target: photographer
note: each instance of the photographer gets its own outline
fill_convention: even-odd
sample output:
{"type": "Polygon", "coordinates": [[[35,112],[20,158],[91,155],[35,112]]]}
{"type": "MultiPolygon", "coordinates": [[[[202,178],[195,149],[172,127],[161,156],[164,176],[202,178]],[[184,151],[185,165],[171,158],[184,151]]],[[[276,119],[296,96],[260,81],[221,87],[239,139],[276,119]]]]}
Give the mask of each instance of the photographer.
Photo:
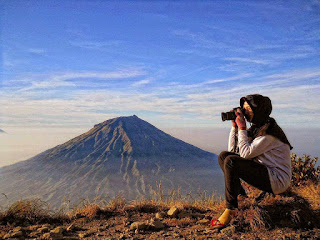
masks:
{"type": "Polygon", "coordinates": [[[235,214],[238,207],[238,200],[237,198],[239,194],[245,194],[245,190],[241,187],[240,179],[257,188],[263,191],[275,194],[279,194],[285,191],[289,187],[291,178],[291,166],[290,151],[292,148],[284,133],[273,118],[269,117],[272,110],[271,100],[268,97],[257,94],[249,95],[240,99],[240,108],[234,109],[236,119],[232,121],[232,128],[229,136],[228,151],[221,152],[218,159],[225,178],[225,188],[226,208],[223,214],[217,219],[212,219],[211,226],[214,228],[222,228],[227,225],[235,214]],[[246,120],[252,124],[247,131],[246,120]]]}

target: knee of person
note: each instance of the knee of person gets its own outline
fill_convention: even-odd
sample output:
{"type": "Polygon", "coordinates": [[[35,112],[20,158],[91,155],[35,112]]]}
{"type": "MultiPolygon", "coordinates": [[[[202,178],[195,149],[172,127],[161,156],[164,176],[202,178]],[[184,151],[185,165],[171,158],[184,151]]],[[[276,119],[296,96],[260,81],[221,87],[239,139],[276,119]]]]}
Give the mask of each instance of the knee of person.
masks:
{"type": "Polygon", "coordinates": [[[234,168],[236,164],[237,160],[236,162],[234,158],[233,157],[233,156],[228,156],[227,158],[226,156],[224,163],[225,167],[230,168],[234,168]]]}
{"type": "Polygon", "coordinates": [[[219,159],[225,159],[229,152],[227,151],[222,151],[219,155],[219,159]]]}

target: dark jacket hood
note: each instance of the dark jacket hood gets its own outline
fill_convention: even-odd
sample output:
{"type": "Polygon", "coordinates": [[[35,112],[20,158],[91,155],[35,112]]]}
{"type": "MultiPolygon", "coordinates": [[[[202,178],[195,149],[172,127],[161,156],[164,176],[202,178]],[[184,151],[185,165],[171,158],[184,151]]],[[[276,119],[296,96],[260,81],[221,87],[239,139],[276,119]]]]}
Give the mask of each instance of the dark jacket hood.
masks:
{"type": "Polygon", "coordinates": [[[291,150],[293,148],[289,142],[285,134],[281,128],[274,119],[270,117],[272,110],[272,104],[270,98],[268,97],[257,94],[248,95],[240,99],[240,105],[242,109],[244,102],[248,103],[252,110],[254,115],[251,121],[252,125],[248,130],[248,136],[253,138],[253,139],[257,136],[261,129],[264,125],[268,124],[268,126],[265,133],[271,135],[277,138],[284,143],[289,145],[291,150]]]}
{"type": "Polygon", "coordinates": [[[272,111],[272,106],[271,101],[268,97],[257,94],[252,94],[254,95],[248,95],[240,99],[240,105],[242,109],[243,107],[244,102],[247,102],[251,108],[254,114],[253,118],[251,122],[259,126],[264,125],[267,121],[272,111]]]}

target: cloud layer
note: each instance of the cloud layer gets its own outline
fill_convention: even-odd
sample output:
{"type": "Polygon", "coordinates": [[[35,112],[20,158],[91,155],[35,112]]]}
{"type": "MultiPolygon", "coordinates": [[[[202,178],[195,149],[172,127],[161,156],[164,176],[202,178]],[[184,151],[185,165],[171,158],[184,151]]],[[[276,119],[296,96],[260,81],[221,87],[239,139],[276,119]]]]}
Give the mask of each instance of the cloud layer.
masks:
{"type": "Polygon", "coordinates": [[[197,1],[186,4],[174,1],[164,3],[143,1],[133,4],[126,1],[120,3],[100,1],[93,3],[75,1],[59,2],[53,7],[47,3],[30,0],[28,4],[5,1],[3,5],[4,18],[1,35],[3,67],[1,71],[0,100],[1,107],[0,127],[43,127],[48,126],[71,127],[87,127],[112,117],[135,114],[160,126],[205,127],[210,126],[223,127],[227,124],[221,122],[220,113],[239,105],[239,98],[245,95],[256,93],[269,96],[274,104],[273,116],[284,126],[320,128],[319,120],[320,51],[318,26],[320,22],[318,1],[285,4],[281,2],[270,3],[266,1],[232,1],[227,4],[223,1],[197,1]]]}

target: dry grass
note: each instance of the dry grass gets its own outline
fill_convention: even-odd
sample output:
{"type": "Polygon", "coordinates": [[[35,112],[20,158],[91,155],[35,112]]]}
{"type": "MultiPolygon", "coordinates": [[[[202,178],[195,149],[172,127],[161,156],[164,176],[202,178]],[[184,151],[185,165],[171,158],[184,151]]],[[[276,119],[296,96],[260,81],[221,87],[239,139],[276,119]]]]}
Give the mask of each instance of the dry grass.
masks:
{"type": "Polygon", "coordinates": [[[307,200],[310,204],[313,210],[320,210],[320,184],[311,184],[312,183],[305,185],[306,186],[296,188],[296,190],[297,194],[298,194],[307,200]]]}
{"type": "Polygon", "coordinates": [[[60,215],[54,212],[49,209],[49,205],[45,202],[39,199],[35,199],[31,200],[24,200],[16,201],[5,210],[0,213],[0,222],[10,223],[25,224],[31,223],[52,222],[58,222],[63,221],[66,219],[64,215],[60,215]]]}
{"type": "MultiPolygon", "coordinates": [[[[126,201],[123,197],[119,196],[107,201],[84,201],[80,204],[69,211],[56,213],[51,211],[46,203],[38,199],[17,201],[7,208],[0,211],[0,224],[14,223],[18,224],[46,222],[51,223],[55,221],[66,222],[76,218],[93,219],[107,219],[113,216],[127,216],[136,214],[142,218],[152,215],[157,212],[166,212],[170,207],[175,206],[187,213],[186,217],[166,218],[162,220],[170,226],[176,226],[183,227],[195,225],[197,221],[204,218],[217,217],[222,213],[225,208],[225,204],[222,199],[218,200],[212,195],[208,195],[204,194],[197,197],[192,197],[191,194],[184,197],[171,190],[172,195],[168,194],[166,195],[161,191],[163,195],[159,198],[134,200],[135,201],[126,201]]],[[[249,197],[241,200],[239,203],[239,209],[232,223],[239,232],[253,232],[261,230],[268,230],[276,228],[311,228],[315,227],[320,228],[320,184],[315,184],[311,183],[302,187],[293,187],[284,194],[273,196],[271,194],[258,203],[254,200],[261,191],[252,188],[247,190],[249,197]]]]}
{"type": "Polygon", "coordinates": [[[14,203],[10,206],[6,213],[7,216],[15,216],[19,218],[24,218],[29,220],[34,218],[36,216],[40,218],[43,217],[47,217],[51,214],[48,213],[49,211],[48,205],[44,202],[39,199],[34,199],[36,200],[21,200],[14,203]]]}
{"type": "Polygon", "coordinates": [[[70,216],[68,217],[75,218],[86,217],[91,219],[94,218],[98,217],[100,215],[101,211],[100,207],[96,204],[88,203],[82,206],[78,206],[68,214],[70,216]]]}

